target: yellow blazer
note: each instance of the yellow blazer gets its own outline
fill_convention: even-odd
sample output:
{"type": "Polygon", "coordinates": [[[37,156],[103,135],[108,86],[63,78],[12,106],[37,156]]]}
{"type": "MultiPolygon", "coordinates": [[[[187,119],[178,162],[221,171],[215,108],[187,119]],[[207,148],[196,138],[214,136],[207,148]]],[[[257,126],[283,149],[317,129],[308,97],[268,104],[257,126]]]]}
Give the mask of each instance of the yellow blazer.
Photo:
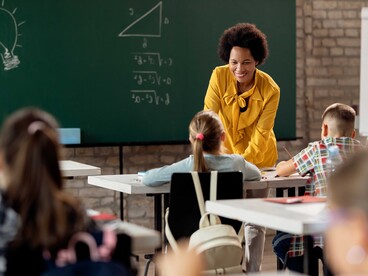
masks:
{"type": "Polygon", "coordinates": [[[230,153],[241,154],[247,161],[251,162],[260,167],[274,166],[278,158],[275,135],[273,129],[280,96],[280,88],[268,74],[257,69],[255,75],[255,82],[251,90],[241,95],[237,96],[237,81],[230,70],[228,65],[216,67],[213,71],[204,101],[204,109],[209,109],[219,114],[224,126],[226,134],[226,139],[224,145],[230,153]],[[248,105],[246,112],[240,112],[240,106],[248,105]]]}

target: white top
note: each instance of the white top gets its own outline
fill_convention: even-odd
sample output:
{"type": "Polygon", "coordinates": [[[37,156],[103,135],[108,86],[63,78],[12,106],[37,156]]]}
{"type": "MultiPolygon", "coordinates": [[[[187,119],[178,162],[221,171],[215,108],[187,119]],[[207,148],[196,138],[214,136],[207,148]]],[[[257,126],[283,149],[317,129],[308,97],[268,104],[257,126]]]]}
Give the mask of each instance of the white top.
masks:
{"type": "Polygon", "coordinates": [[[318,234],[323,232],[327,226],[327,219],[324,212],[326,205],[325,203],[314,203],[284,204],[267,202],[263,199],[236,199],[232,200],[228,200],[206,201],[206,211],[221,216],[262,226],[294,234],[302,235],[305,234],[318,234]]]}
{"type": "Polygon", "coordinates": [[[102,170],[98,167],[93,166],[73,161],[67,160],[61,160],[59,163],[61,172],[62,172],[63,177],[87,176],[92,175],[100,175],[102,170]]]}

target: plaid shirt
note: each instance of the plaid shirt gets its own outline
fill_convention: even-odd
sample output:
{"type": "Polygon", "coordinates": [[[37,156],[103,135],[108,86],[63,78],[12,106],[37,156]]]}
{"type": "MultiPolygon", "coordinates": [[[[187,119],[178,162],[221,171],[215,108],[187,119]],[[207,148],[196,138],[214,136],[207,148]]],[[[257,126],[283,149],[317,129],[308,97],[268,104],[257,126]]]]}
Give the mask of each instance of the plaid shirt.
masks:
{"type": "MultiPolygon", "coordinates": [[[[326,196],[326,177],[327,167],[326,162],[328,155],[328,146],[335,145],[339,146],[341,158],[345,159],[352,153],[358,150],[360,147],[360,142],[349,137],[333,138],[330,137],[320,141],[309,143],[308,147],[304,149],[299,153],[293,157],[294,165],[298,173],[303,176],[309,173],[312,175],[311,179],[306,186],[305,195],[316,196],[326,196]]],[[[288,254],[291,257],[299,256],[303,255],[304,249],[304,236],[292,235],[290,247],[288,254]]],[[[313,237],[314,239],[314,246],[323,247],[323,239],[321,235],[317,235],[313,237]]]]}

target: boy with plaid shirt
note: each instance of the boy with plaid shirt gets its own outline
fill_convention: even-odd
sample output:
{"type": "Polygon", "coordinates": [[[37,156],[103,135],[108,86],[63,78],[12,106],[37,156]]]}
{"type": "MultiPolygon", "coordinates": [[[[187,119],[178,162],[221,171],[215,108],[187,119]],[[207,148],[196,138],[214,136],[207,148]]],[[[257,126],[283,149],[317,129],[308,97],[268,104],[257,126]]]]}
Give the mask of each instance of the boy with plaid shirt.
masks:
{"type": "MultiPolygon", "coordinates": [[[[339,103],[335,103],[326,108],[322,116],[322,121],[321,140],[309,143],[308,147],[304,149],[289,160],[280,162],[276,167],[276,171],[279,176],[288,176],[296,172],[303,176],[310,172],[312,180],[306,186],[305,195],[316,196],[326,196],[326,180],[327,166],[326,162],[328,155],[328,147],[334,145],[339,147],[340,154],[344,160],[352,153],[358,150],[361,147],[359,141],[355,140],[355,132],[354,128],[355,118],[355,113],[354,109],[347,105],[339,103]]],[[[274,252],[282,262],[286,262],[286,267],[297,272],[303,272],[303,263],[304,241],[303,236],[299,236],[282,232],[278,232],[274,238],[272,243],[274,252]]],[[[314,248],[313,253],[322,257],[322,252],[323,243],[321,235],[314,237],[314,248]]]]}

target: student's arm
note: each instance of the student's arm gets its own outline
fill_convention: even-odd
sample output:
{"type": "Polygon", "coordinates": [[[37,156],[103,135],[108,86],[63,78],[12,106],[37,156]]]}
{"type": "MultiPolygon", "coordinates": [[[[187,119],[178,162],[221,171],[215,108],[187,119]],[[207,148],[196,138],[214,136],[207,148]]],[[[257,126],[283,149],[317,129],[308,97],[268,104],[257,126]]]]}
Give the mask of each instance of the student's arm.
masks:
{"type": "Polygon", "coordinates": [[[234,155],[230,155],[234,161],[235,165],[234,169],[237,170],[241,171],[243,175],[243,181],[256,181],[261,179],[261,173],[259,169],[253,164],[245,160],[241,155],[237,154],[232,154],[234,155]]]}
{"type": "Polygon", "coordinates": [[[276,167],[276,171],[278,176],[288,176],[292,174],[296,173],[296,169],[295,168],[293,159],[289,159],[288,161],[281,161],[276,167]]]}
{"type": "Polygon", "coordinates": [[[244,176],[244,180],[251,181],[256,181],[261,179],[261,173],[259,169],[253,164],[245,160],[244,159],[245,163],[246,175],[244,176]]]}
{"type": "Polygon", "coordinates": [[[192,170],[190,161],[190,157],[187,158],[171,165],[167,165],[159,168],[148,170],[144,175],[142,179],[142,183],[147,186],[152,186],[150,187],[159,186],[165,184],[169,182],[170,182],[172,174],[176,172],[188,172],[192,170]]]}

